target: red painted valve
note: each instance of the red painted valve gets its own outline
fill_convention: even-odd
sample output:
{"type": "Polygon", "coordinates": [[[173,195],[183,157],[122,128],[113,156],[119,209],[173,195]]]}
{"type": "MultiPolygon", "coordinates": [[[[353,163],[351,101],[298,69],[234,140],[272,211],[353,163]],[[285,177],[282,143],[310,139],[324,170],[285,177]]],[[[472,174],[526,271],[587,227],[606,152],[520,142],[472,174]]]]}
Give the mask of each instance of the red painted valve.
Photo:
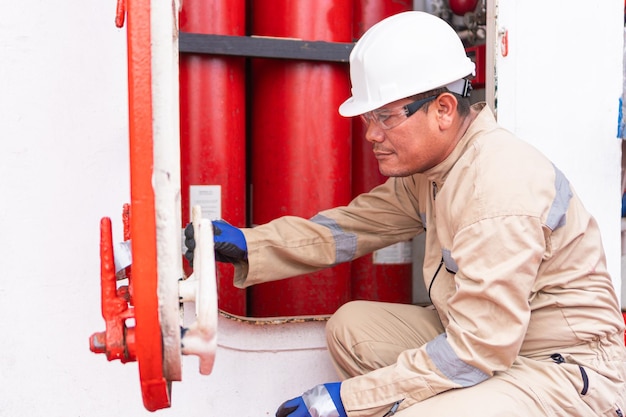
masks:
{"type": "Polygon", "coordinates": [[[102,218],[100,224],[101,289],[101,305],[102,315],[106,324],[106,331],[94,333],[90,338],[90,350],[95,353],[104,353],[109,361],[114,360],[119,360],[123,363],[136,361],[135,344],[135,334],[134,327],[127,327],[127,320],[134,319],[134,310],[130,303],[130,292],[127,285],[117,288],[117,280],[115,271],[111,224],[110,218],[102,218]]]}
{"type": "MultiPolygon", "coordinates": [[[[106,326],[106,330],[92,334],[90,338],[90,350],[95,353],[105,354],[109,361],[119,360],[123,363],[138,361],[139,367],[143,402],[146,409],[153,411],[170,406],[170,393],[171,383],[165,378],[163,369],[161,329],[157,313],[156,274],[139,274],[137,278],[141,282],[134,283],[130,265],[125,270],[125,276],[128,280],[128,285],[118,286],[118,278],[116,274],[111,221],[109,217],[101,218],[100,227],[101,289],[101,310],[106,326]],[[140,290],[138,294],[133,291],[137,285],[140,290]],[[140,327],[138,332],[135,327],[140,327]]],[[[124,240],[130,240],[130,205],[124,207],[123,217],[124,225],[124,240]]]]}
{"type": "MultiPolygon", "coordinates": [[[[118,286],[119,271],[116,275],[116,270],[110,218],[102,218],[100,224],[101,290],[101,309],[107,330],[92,334],[89,341],[92,352],[106,355],[108,361],[119,360],[123,363],[138,361],[144,407],[151,411],[170,407],[171,381],[181,381],[181,354],[199,356],[199,372],[205,376],[211,373],[215,359],[217,334],[217,299],[216,276],[211,221],[202,218],[201,208],[194,205],[192,214],[197,245],[194,255],[194,273],[186,279],[168,285],[167,280],[157,274],[155,270],[145,267],[146,257],[137,256],[137,263],[125,268],[123,278],[128,280],[128,285],[118,286]],[[184,327],[180,318],[184,312],[179,310],[180,302],[193,302],[196,310],[196,321],[184,327]],[[168,329],[174,329],[178,334],[166,336],[168,329]],[[171,298],[175,298],[174,309],[170,304],[171,298]]],[[[130,240],[130,205],[125,205],[123,217],[124,223],[124,240],[130,240]]],[[[133,241],[133,251],[140,247],[141,237],[133,241]]]]}
{"type": "Polygon", "coordinates": [[[450,0],[449,3],[450,8],[454,14],[461,16],[465,15],[466,13],[471,12],[475,10],[479,0],[450,0]]]}

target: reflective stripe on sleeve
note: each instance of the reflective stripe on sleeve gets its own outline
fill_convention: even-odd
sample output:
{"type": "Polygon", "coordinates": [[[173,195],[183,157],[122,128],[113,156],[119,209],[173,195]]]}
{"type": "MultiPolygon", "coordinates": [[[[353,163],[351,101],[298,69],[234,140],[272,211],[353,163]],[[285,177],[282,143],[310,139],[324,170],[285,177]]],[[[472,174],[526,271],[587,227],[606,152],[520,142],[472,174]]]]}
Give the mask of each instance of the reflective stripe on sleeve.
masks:
{"type": "Polygon", "coordinates": [[[564,225],[566,222],[566,214],[572,194],[569,182],[563,173],[554,165],[555,173],[555,185],[556,193],[546,220],[546,225],[553,231],[564,225]]]}
{"type": "Polygon", "coordinates": [[[472,366],[461,360],[456,354],[448,343],[446,334],[442,333],[426,345],[426,352],[442,374],[455,383],[465,387],[473,386],[489,378],[490,377],[479,369],[472,366]]]}
{"type": "Polygon", "coordinates": [[[426,213],[419,213],[419,215],[421,219],[423,225],[423,229],[426,230],[427,228],[427,218],[426,213]]]}
{"type": "Polygon", "coordinates": [[[333,401],[331,396],[326,387],[323,385],[318,385],[307,391],[301,396],[308,410],[311,417],[339,417],[339,413],[333,401]]]}
{"type": "Polygon", "coordinates": [[[446,270],[451,273],[456,274],[459,270],[458,266],[451,256],[451,251],[447,249],[443,249],[442,252],[442,256],[446,270]]]}
{"type": "Polygon", "coordinates": [[[318,214],[309,220],[315,223],[327,227],[331,232],[335,242],[336,254],[336,259],[335,263],[337,264],[353,260],[356,253],[357,245],[357,238],[355,234],[346,232],[338,225],[336,221],[323,215],[318,214]]]}

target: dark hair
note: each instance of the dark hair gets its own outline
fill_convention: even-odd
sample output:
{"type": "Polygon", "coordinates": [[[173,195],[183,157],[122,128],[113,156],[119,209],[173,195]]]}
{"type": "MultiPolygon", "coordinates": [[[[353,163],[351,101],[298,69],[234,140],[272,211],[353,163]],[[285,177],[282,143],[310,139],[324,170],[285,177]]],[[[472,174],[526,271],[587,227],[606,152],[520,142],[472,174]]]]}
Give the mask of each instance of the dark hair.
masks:
{"type": "Polygon", "coordinates": [[[458,102],[457,109],[459,115],[463,117],[468,115],[470,113],[470,109],[471,105],[469,97],[465,97],[461,95],[456,93],[450,92],[452,94],[457,98],[457,104],[458,102]]]}

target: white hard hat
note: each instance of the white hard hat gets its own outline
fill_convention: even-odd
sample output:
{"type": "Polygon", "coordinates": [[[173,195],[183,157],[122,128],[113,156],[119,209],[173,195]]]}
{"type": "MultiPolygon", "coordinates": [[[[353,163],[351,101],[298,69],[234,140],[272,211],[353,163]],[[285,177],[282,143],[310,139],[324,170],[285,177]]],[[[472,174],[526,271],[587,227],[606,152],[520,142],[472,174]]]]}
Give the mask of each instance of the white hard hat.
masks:
{"type": "Polygon", "coordinates": [[[474,75],[475,65],[467,56],[462,42],[452,27],[445,21],[428,13],[416,11],[408,11],[391,16],[372,26],[357,42],[350,55],[350,75],[352,87],[352,97],[348,98],[339,108],[339,112],[342,116],[351,117],[371,111],[391,102],[437,88],[455,84],[468,75],[474,75]]]}

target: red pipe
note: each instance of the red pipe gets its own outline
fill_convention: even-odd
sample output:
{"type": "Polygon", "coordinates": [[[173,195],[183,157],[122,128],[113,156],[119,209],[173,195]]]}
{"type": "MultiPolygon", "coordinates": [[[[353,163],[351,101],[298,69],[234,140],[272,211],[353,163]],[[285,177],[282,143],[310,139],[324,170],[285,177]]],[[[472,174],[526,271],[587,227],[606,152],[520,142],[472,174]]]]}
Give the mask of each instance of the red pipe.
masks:
{"type": "MultiPolygon", "coordinates": [[[[338,115],[337,108],[350,93],[347,65],[338,63],[255,59],[252,63],[252,185],[252,222],[261,224],[283,215],[310,217],[320,210],[349,203],[350,198],[350,121],[338,115]]],[[[252,0],[252,29],[254,35],[297,38],[315,41],[351,42],[352,0],[295,1],[291,0],[252,0]]],[[[330,314],[350,298],[350,264],[345,264],[298,278],[256,285],[250,289],[249,316],[284,316],[330,314]]]]}
{"type": "MultiPolygon", "coordinates": [[[[351,290],[353,299],[365,299],[391,302],[412,303],[412,263],[385,264],[375,263],[373,254],[368,254],[352,262],[351,290]]],[[[379,173],[378,163],[373,154],[371,146],[364,138],[365,134],[364,128],[359,118],[355,118],[353,124],[353,152],[352,189],[353,197],[369,191],[376,186],[381,184],[387,179],[379,173]]],[[[366,30],[382,19],[401,12],[412,10],[412,1],[406,0],[354,0],[354,39],[360,38],[366,30]]]]}
{"type": "MultiPolygon", "coordinates": [[[[246,227],[246,203],[245,58],[207,55],[181,54],[180,59],[180,107],[182,206],[183,228],[190,220],[190,185],[221,185],[221,217],[237,227],[246,227]]],[[[184,0],[180,18],[180,31],[196,33],[245,36],[245,0],[184,0]]],[[[233,286],[233,266],[226,264],[218,264],[218,304],[221,309],[237,315],[245,315],[245,291],[233,286]]]]}

